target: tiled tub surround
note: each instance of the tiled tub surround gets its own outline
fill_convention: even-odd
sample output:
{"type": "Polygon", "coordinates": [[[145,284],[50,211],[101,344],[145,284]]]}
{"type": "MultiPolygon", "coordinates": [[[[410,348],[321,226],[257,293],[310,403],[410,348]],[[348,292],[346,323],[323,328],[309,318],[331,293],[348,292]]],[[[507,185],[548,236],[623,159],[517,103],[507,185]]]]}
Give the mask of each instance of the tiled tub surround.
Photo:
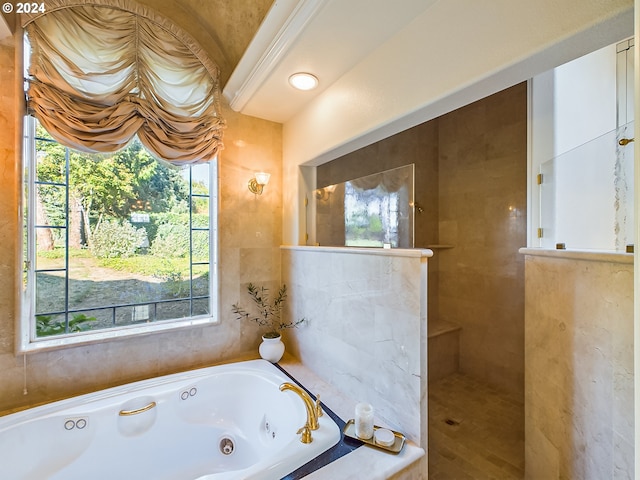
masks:
{"type": "Polygon", "coordinates": [[[318,247],[282,247],[283,282],[289,286],[288,315],[297,318],[305,317],[308,321],[300,328],[286,332],[285,341],[288,350],[305,366],[350,398],[372,404],[376,411],[376,417],[395,430],[403,432],[410,440],[424,448],[427,440],[426,396],[427,392],[426,355],[427,326],[426,322],[427,260],[433,253],[429,250],[374,249],[318,247]]]}
{"type": "MultiPolygon", "coordinates": [[[[49,468],[45,463],[22,462],[22,471],[37,470],[41,472],[24,476],[30,478],[41,477],[44,467],[48,476],[76,478],[84,457],[73,457],[83,449],[94,452],[84,464],[95,474],[95,462],[103,449],[100,444],[109,444],[111,450],[119,447],[105,436],[113,433],[109,426],[113,418],[131,418],[135,425],[149,425],[144,422],[145,416],[159,410],[166,412],[160,416],[153,415],[154,420],[153,431],[149,426],[149,433],[141,431],[123,441],[140,443],[137,457],[130,459],[128,466],[110,465],[100,470],[103,476],[113,477],[115,470],[125,468],[131,470],[150,442],[155,444],[154,449],[165,447],[173,441],[166,433],[168,425],[180,425],[180,420],[187,420],[188,425],[176,430],[180,436],[188,433],[189,441],[202,437],[212,437],[218,429],[196,421],[210,415],[226,415],[223,430],[231,435],[236,425],[250,426],[246,440],[250,441],[257,439],[250,431],[257,423],[249,419],[259,414],[253,405],[237,397],[235,406],[229,411],[219,400],[234,398],[227,387],[232,384],[247,387],[245,394],[261,396],[261,407],[273,412],[274,408],[287,410],[287,425],[280,425],[277,430],[278,438],[291,437],[290,443],[281,452],[285,456],[268,468],[267,464],[279,456],[268,438],[265,443],[264,432],[258,433],[258,443],[271,450],[261,464],[241,470],[240,475],[248,475],[253,469],[257,479],[281,477],[272,471],[286,467],[287,455],[293,453],[292,460],[300,465],[303,455],[314,455],[305,451],[323,449],[320,444],[328,436],[320,430],[313,432],[314,442],[308,445],[301,444],[296,433],[299,426],[293,414],[305,416],[303,403],[293,395],[277,391],[280,382],[289,381],[299,384],[313,395],[320,394],[325,415],[320,418],[321,430],[325,428],[332,417],[342,430],[344,423],[343,419],[352,418],[356,401],[346,397],[331,385],[323,381],[288,353],[278,366],[286,378],[278,379],[278,370],[263,360],[244,358],[226,364],[143,381],[138,383],[93,393],[17,413],[12,416],[0,417],[0,423],[6,427],[14,422],[13,417],[19,417],[14,421],[29,420],[13,428],[34,428],[34,422],[50,423],[57,418],[72,418],[77,422],[79,418],[87,418],[82,428],[74,426],[69,439],[57,429],[38,429],[39,437],[28,436],[16,443],[8,437],[4,438],[0,434],[0,440],[10,441],[4,448],[4,456],[11,455],[11,448],[28,451],[32,449],[19,448],[22,441],[44,444],[51,442],[65,443],[70,465],[62,472],[54,470],[63,468],[60,455],[54,456],[57,461],[49,468]],[[157,402],[156,407],[131,417],[109,417],[108,411],[118,411],[126,398],[130,398],[126,403],[137,404],[139,400],[146,405],[151,399],[157,402]],[[227,376],[223,381],[226,388],[221,390],[215,386],[216,374],[221,378],[227,376]],[[85,441],[77,443],[78,431],[85,441]],[[273,396],[271,406],[267,405],[268,396],[273,396]],[[257,388],[251,388],[251,381],[257,382],[257,388]],[[250,409],[243,413],[239,406],[250,409]],[[165,430],[165,434],[157,435],[160,430],[165,430]],[[47,418],[37,419],[47,413],[47,418]],[[185,428],[195,430],[187,433],[185,428]],[[237,371],[238,377],[231,377],[237,371]],[[234,418],[240,422],[232,422],[234,418]]],[[[284,477],[287,480],[295,480],[302,477],[317,480],[379,480],[394,479],[401,480],[426,478],[419,475],[418,461],[425,456],[424,450],[408,440],[402,451],[396,455],[373,447],[361,446],[360,442],[349,439],[341,439],[338,444],[284,477]]],[[[155,473],[163,478],[183,478],[185,474],[209,479],[208,473],[201,477],[194,472],[205,464],[194,462],[198,449],[194,448],[190,455],[183,455],[173,460],[171,455],[163,457],[168,463],[154,466],[161,469],[155,473]],[[183,469],[191,466],[191,470],[187,474],[183,469]]],[[[213,466],[220,461],[218,453],[207,450],[199,453],[213,466]]],[[[9,462],[0,462],[0,473],[17,466],[9,462]]],[[[240,456],[257,455],[259,449],[254,448],[249,451],[245,448],[240,456]]],[[[233,478],[234,472],[212,474],[211,479],[221,476],[233,478]]],[[[44,457],[51,454],[51,449],[39,448],[39,452],[44,457]]],[[[118,420],[118,429],[121,433],[125,424],[118,420]]],[[[234,464],[239,464],[235,462],[223,462],[229,469],[234,464]]],[[[211,444],[211,438],[201,438],[205,444],[211,444]]],[[[244,442],[239,443],[236,450],[246,447],[244,442]]],[[[8,477],[24,477],[14,472],[8,477]]],[[[122,451],[121,459],[127,458],[126,452],[122,451]]]]}
{"type": "Polygon", "coordinates": [[[633,255],[530,249],[520,249],[525,255],[526,300],[525,327],[525,474],[527,479],[589,478],[634,479],[633,305],[634,301],[633,255]]]}
{"type": "MultiPolygon", "coordinates": [[[[304,477],[309,480],[426,480],[427,476],[420,461],[426,459],[425,450],[421,448],[411,441],[407,441],[402,451],[397,455],[364,445],[304,477]]],[[[357,400],[349,397],[335,387],[333,383],[322,380],[313,372],[304,366],[300,361],[288,354],[278,363],[285,371],[302,384],[314,394],[320,394],[321,402],[345,421],[353,417],[357,400]]],[[[391,427],[381,422],[376,416],[376,425],[391,427]]]]}
{"type": "Polygon", "coordinates": [[[269,362],[260,359],[217,366],[146,380],[53,403],[0,418],[0,477],[14,480],[44,478],[68,480],[92,479],[141,478],[170,480],[275,479],[287,475],[329,449],[340,440],[340,428],[328,414],[318,418],[318,428],[312,432],[313,442],[302,444],[296,432],[307,421],[308,414],[300,397],[292,392],[282,392],[280,386],[292,380],[269,362]]]}

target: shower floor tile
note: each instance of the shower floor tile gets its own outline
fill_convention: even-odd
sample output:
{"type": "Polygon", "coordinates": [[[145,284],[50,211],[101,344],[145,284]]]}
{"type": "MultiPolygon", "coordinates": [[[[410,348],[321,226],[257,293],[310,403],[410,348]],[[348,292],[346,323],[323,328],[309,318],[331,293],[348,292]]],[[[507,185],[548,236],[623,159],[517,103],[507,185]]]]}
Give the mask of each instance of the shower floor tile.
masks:
{"type": "Polygon", "coordinates": [[[524,478],[524,408],[522,400],[459,373],[456,373],[429,384],[429,480],[473,480],[496,479],[503,480],[520,479],[524,478]]]}

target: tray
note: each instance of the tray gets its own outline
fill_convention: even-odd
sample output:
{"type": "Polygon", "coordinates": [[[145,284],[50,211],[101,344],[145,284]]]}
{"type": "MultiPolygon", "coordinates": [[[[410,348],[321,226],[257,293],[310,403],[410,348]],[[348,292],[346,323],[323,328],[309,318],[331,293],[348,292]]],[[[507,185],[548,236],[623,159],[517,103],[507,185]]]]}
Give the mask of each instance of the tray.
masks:
{"type": "Polygon", "coordinates": [[[346,424],[343,430],[344,435],[380,449],[390,452],[397,455],[403,448],[405,441],[405,436],[401,433],[391,430],[395,437],[395,442],[389,446],[380,445],[375,442],[375,432],[376,430],[384,427],[374,425],[374,435],[369,439],[363,439],[357,436],[355,432],[355,423],[354,419],[350,419],[346,424]]]}

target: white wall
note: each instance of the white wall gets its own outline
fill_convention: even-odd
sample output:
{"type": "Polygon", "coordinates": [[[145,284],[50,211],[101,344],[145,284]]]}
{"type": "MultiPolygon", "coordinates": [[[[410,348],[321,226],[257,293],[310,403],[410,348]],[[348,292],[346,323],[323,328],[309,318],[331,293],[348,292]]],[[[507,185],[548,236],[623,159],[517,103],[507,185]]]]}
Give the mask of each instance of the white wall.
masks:
{"type": "Polygon", "coordinates": [[[615,134],[610,139],[598,138],[616,129],[616,45],[611,45],[554,69],[555,84],[554,101],[554,156],[559,157],[555,169],[556,179],[555,220],[556,242],[563,242],[570,248],[615,250],[615,185],[614,181],[615,161],[615,134]]]}
{"type": "Polygon", "coordinates": [[[616,250],[616,226],[616,155],[617,147],[615,134],[617,105],[616,90],[616,45],[612,44],[533,78],[531,85],[531,157],[532,163],[531,188],[540,198],[541,212],[532,219],[533,223],[539,220],[544,233],[542,239],[530,238],[529,245],[555,249],[556,243],[563,243],[570,249],[616,250]],[[539,188],[535,181],[538,172],[543,173],[543,183],[539,188]]]}
{"type": "Polygon", "coordinates": [[[616,46],[612,44],[554,69],[554,121],[555,129],[553,154],[557,156],[594,139],[616,128],[616,46]]]}

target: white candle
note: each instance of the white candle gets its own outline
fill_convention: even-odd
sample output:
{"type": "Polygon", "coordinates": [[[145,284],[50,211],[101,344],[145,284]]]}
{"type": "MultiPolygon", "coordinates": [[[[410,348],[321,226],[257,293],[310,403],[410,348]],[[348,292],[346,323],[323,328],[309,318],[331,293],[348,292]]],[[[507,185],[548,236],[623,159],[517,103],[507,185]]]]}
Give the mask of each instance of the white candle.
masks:
{"type": "Polygon", "coordinates": [[[372,438],[374,429],[374,409],[369,403],[357,403],[355,410],[355,432],[357,437],[364,439],[368,439],[372,438]]]}
{"type": "Polygon", "coordinates": [[[375,435],[375,442],[380,445],[389,447],[395,443],[395,437],[392,431],[382,428],[380,428],[375,431],[374,437],[375,435]]]}

